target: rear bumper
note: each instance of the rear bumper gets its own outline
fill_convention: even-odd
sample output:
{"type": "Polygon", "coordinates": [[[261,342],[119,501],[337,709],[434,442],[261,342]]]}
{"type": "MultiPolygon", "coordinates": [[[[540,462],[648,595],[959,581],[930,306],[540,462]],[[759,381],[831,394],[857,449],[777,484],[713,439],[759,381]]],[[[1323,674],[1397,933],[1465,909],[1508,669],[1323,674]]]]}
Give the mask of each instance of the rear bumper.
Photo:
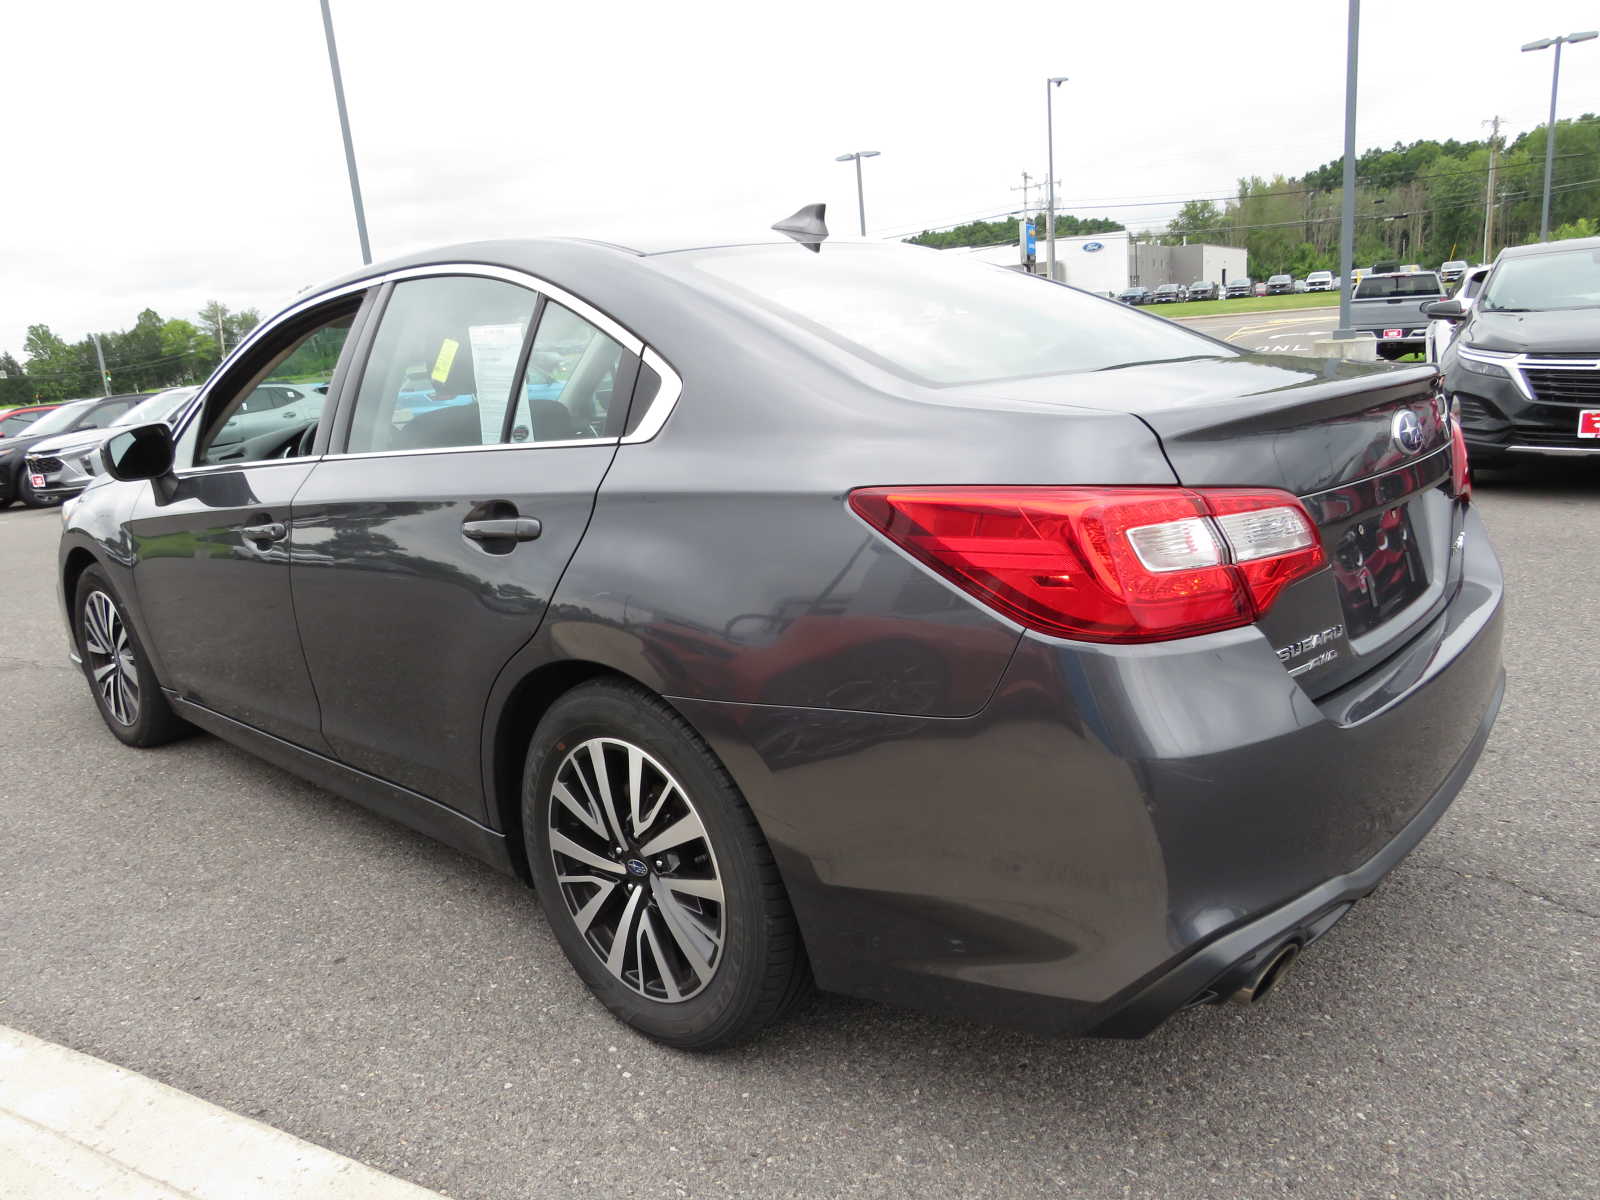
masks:
{"type": "Polygon", "coordinates": [[[1051,1033],[1137,1036],[1203,995],[1239,960],[1290,938],[1308,942],[1375,885],[1431,827],[1467,778],[1494,720],[1503,683],[1500,649],[1502,579],[1481,522],[1469,512],[1460,589],[1443,613],[1386,663],[1339,691],[1314,700],[1285,671],[1255,628],[1143,647],[1094,647],[1026,635],[987,707],[975,717],[938,719],[684,700],[673,701],[716,748],[760,818],[794,902],[818,982],[827,989],[1051,1033]]]}
{"type": "Polygon", "coordinates": [[[1472,741],[1425,807],[1384,847],[1356,869],[1328,880],[1296,899],[1208,943],[1150,983],[1135,989],[1130,997],[1090,1033],[1097,1036],[1141,1037],[1155,1029],[1174,1011],[1201,1002],[1226,998],[1250,968],[1289,941],[1303,947],[1318,939],[1349,911],[1355,901],[1369,895],[1437,823],[1468,779],[1479,758],[1499,711],[1504,689],[1503,673],[1472,741]]]}

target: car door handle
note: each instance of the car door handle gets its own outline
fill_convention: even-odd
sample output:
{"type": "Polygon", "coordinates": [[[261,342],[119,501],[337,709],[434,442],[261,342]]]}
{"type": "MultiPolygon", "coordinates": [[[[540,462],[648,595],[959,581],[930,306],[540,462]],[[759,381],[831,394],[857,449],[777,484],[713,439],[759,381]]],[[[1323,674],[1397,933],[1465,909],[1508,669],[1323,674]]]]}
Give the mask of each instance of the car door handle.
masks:
{"type": "Polygon", "coordinates": [[[538,519],[525,517],[469,520],[462,523],[463,536],[478,542],[495,541],[507,539],[519,542],[527,542],[539,538],[542,532],[542,525],[538,519]]]}
{"type": "Polygon", "coordinates": [[[240,532],[245,541],[269,543],[284,540],[287,536],[287,526],[279,521],[242,527],[240,532]]]}

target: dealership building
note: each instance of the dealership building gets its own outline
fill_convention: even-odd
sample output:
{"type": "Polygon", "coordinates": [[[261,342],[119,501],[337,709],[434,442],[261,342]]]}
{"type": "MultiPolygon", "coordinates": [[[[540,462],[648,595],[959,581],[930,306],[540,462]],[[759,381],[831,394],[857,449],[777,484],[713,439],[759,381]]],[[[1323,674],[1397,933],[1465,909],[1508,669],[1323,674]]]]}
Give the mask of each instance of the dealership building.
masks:
{"type": "MultiPolygon", "coordinates": [[[[1186,284],[1203,280],[1224,285],[1247,276],[1247,250],[1240,248],[1197,243],[1181,245],[1159,245],[1137,241],[1126,231],[1056,239],[1056,279],[1095,293],[1117,293],[1133,285],[1153,289],[1164,283],[1186,284]]],[[[1018,243],[976,248],[960,247],[942,251],[951,254],[966,254],[983,261],[1040,274],[1047,272],[1047,248],[1043,239],[1036,239],[1031,268],[1020,235],[1018,243]]]]}

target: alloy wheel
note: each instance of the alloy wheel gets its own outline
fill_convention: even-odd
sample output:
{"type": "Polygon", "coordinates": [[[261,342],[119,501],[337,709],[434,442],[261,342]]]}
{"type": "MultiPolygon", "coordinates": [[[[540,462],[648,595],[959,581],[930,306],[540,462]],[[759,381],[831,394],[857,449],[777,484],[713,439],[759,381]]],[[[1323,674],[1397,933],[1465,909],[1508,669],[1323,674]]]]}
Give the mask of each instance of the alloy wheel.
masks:
{"type": "Polygon", "coordinates": [[[93,684],[105,711],[120,724],[131,727],[139,720],[140,696],[137,662],[127,629],[113,600],[104,592],[96,590],[87,595],[83,610],[83,642],[93,684]]]}
{"type": "Polygon", "coordinates": [[[700,815],[689,796],[665,766],[635,744],[616,738],[596,737],[576,745],[565,755],[552,780],[548,809],[549,846],[557,883],[567,910],[587,945],[616,979],[644,998],[667,1003],[686,1001],[709,985],[720,962],[726,931],[724,890],[713,849],[700,815]]]}

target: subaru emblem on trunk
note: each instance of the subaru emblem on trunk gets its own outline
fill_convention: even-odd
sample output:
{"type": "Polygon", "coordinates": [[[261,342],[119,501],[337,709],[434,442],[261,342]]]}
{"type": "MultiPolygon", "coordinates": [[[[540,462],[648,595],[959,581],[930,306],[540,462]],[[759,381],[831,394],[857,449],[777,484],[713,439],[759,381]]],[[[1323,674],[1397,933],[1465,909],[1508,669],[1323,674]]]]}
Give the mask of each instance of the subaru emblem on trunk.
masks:
{"type": "Polygon", "coordinates": [[[1421,424],[1414,412],[1407,409],[1395,414],[1391,424],[1391,440],[1395,448],[1406,454],[1415,454],[1421,449],[1424,442],[1424,435],[1421,424]]]}

